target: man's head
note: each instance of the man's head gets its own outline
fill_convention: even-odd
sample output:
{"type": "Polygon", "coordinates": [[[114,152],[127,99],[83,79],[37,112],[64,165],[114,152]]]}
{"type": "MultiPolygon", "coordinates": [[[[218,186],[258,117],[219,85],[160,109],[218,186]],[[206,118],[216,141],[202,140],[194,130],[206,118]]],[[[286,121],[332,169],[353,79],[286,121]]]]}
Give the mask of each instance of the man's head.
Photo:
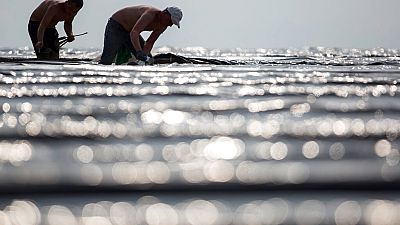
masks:
{"type": "Polygon", "coordinates": [[[72,13],[76,14],[83,6],[83,0],[68,0],[66,3],[66,11],[72,13]]]}
{"type": "Polygon", "coordinates": [[[170,15],[172,23],[176,25],[179,29],[180,27],[180,22],[183,16],[182,10],[177,7],[168,7],[164,10],[170,15]]]}
{"type": "Polygon", "coordinates": [[[69,0],[69,2],[74,3],[79,9],[82,8],[84,3],[83,4],[83,0],[69,0]]]}

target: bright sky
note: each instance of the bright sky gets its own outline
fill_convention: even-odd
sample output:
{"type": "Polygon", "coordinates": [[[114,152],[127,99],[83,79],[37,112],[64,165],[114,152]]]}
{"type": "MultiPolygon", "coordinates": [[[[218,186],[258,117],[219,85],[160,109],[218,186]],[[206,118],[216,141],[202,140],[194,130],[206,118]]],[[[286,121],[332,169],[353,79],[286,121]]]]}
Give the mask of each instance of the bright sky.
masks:
{"type": "MultiPolygon", "coordinates": [[[[179,6],[183,11],[184,15],[181,25],[181,29],[174,27],[168,29],[156,42],[156,46],[190,47],[199,46],[210,48],[299,48],[308,46],[373,48],[374,47],[400,48],[400,0],[245,0],[169,0],[142,0],[138,1],[120,0],[85,0],[85,6],[79,13],[74,22],[74,33],[89,31],[88,35],[78,38],[74,43],[70,43],[68,47],[89,47],[102,48],[104,31],[107,20],[115,11],[123,7],[132,5],[147,4],[163,9],[167,6],[179,6]]],[[[2,0],[0,4],[0,47],[15,47],[32,46],[27,32],[27,25],[30,15],[36,6],[40,4],[41,0],[2,0]]],[[[61,23],[58,28],[61,37],[65,35],[61,23]]]]}

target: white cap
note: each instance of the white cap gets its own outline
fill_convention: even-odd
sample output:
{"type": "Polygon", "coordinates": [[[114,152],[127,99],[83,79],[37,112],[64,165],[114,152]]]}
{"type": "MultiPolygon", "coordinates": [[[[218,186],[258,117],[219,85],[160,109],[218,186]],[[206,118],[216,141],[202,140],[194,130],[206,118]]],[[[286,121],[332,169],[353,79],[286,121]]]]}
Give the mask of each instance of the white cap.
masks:
{"type": "Polygon", "coordinates": [[[166,9],[171,16],[172,23],[175,24],[179,29],[180,27],[180,22],[183,16],[183,14],[181,10],[182,9],[180,9],[176,7],[167,7],[166,9]]]}

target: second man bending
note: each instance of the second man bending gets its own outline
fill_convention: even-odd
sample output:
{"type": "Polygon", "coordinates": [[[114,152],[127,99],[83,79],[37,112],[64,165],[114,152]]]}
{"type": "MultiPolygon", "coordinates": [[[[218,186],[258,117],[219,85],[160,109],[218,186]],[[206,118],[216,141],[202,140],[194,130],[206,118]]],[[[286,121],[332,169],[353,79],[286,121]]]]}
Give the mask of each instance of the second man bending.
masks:
{"type": "Polygon", "coordinates": [[[124,8],[114,13],[108,21],[105,32],[104,42],[104,46],[100,62],[102,64],[108,65],[113,63],[118,51],[122,49],[127,49],[139,60],[146,62],[150,58],[150,53],[156,41],[163,32],[170,26],[174,25],[174,24],[180,28],[180,22],[183,16],[182,11],[176,7],[167,7],[166,9],[162,10],[149,6],[133,6],[124,8]],[[142,31],[151,31],[149,38],[145,41],[140,34],[142,31]]]}

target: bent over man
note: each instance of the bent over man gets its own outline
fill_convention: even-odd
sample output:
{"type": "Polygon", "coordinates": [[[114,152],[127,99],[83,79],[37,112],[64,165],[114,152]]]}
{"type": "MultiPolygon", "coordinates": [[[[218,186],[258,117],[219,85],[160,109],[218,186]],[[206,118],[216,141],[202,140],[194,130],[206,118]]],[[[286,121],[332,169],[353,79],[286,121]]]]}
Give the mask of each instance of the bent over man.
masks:
{"type": "Polygon", "coordinates": [[[180,28],[180,22],[183,16],[182,11],[176,7],[167,7],[166,9],[162,10],[149,6],[144,6],[142,5],[123,8],[112,15],[112,16],[108,21],[105,32],[104,42],[104,46],[100,62],[100,64],[104,64],[109,65],[113,62],[119,50],[123,49],[127,49],[139,60],[144,61],[148,61],[150,53],[156,41],[159,37],[168,27],[174,24],[180,28]],[[140,33],[144,31],[150,31],[152,32],[146,42],[141,36],[140,33]]]}
{"type": "Polygon", "coordinates": [[[72,23],[79,10],[83,7],[83,0],[45,0],[34,10],[29,20],[28,29],[30,37],[38,59],[52,60],[59,59],[59,48],[58,33],[55,27],[58,22],[64,21],[64,29],[67,36],[67,41],[71,42],[75,40],[72,29],[72,23]]]}

